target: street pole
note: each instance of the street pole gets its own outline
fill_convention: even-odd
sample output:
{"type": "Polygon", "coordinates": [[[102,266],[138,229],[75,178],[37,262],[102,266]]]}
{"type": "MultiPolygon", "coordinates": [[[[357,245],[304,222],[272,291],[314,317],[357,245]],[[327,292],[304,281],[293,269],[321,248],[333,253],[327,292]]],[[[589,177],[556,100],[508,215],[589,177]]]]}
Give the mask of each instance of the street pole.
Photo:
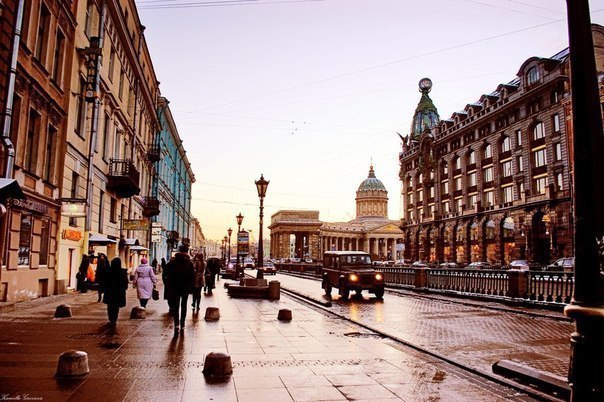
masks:
{"type": "Polygon", "coordinates": [[[258,194],[260,201],[259,224],[258,256],[257,271],[257,279],[262,279],[263,277],[263,217],[263,201],[266,194],[267,188],[270,181],[265,180],[262,173],[261,178],[255,182],[257,188],[258,194]]]}
{"type": "Polygon", "coordinates": [[[231,255],[231,240],[232,230],[230,227],[227,231],[228,235],[228,260],[230,263],[231,255]]]}
{"type": "Polygon", "coordinates": [[[571,388],[571,401],[604,401],[604,371],[602,367],[604,360],[604,276],[598,241],[604,240],[604,210],[601,204],[604,199],[604,182],[601,175],[604,170],[604,140],[598,88],[597,76],[588,0],[567,0],[572,102],[574,158],[573,162],[575,226],[575,289],[572,303],[565,308],[565,314],[574,320],[576,331],[571,334],[571,354],[568,380],[571,388]]]}

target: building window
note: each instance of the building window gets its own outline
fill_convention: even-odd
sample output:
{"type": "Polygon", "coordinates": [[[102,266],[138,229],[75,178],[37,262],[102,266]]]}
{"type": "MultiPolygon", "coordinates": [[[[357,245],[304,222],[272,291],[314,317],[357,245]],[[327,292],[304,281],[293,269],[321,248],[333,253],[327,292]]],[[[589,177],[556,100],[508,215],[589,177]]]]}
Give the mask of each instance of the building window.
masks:
{"type": "Polygon", "coordinates": [[[517,159],[517,168],[518,172],[522,172],[523,170],[523,160],[522,156],[518,156],[517,159]]]}
{"type": "Polygon", "coordinates": [[[513,174],[512,169],[512,161],[510,160],[508,160],[501,163],[501,171],[502,177],[508,177],[512,175],[513,174]]]}
{"type": "Polygon", "coordinates": [[[448,173],[448,165],[445,161],[444,163],[443,161],[441,169],[443,175],[449,174],[448,173]]]}
{"type": "Polygon", "coordinates": [[[108,140],[109,142],[110,115],[106,114],[105,113],[104,122],[103,134],[102,143],[102,157],[105,161],[107,158],[107,152],[109,145],[108,140]]]}
{"type": "Polygon", "coordinates": [[[109,62],[108,69],[108,77],[111,82],[113,82],[113,77],[115,62],[115,58],[116,54],[115,50],[112,45],[110,52],[109,62]]]}
{"type": "Polygon", "coordinates": [[[442,204],[443,206],[443,210],[445,214],[448,214],[450,211],[450,205],[449,201],[447,201],[442,204]]]}
{"type": "Polygon", "coordinates": [[[57,29],[56,41],[54,50],[53,65],[53,69],[52,80],[60,87],[62,87],[63,68],[64,58],[65,37],[61,31],[57,29]]]}
{"type": "Polygon", "coordinates": [[[518,147],[522,145],[522,132],[520,129],[516,131],[516,146],[518,147]]]}
{"type": "Polygon", "coordinates": [[[492,157],[492,148],[490,144],[487,144],[484,149],[483,153],[484,155],[484,159],[487,159],[492,157]]]}
{"type": "Polygon", "coordinates": [[[121,69],[120,74],[118,88],[118,95],[121,100],[123,97],[124,79],[125,74],[123,69],[121,69]]]}
{"type": "Polygon", "coordinates": [[[484,202],[485,206],[489,206],[494,205],[494,194],[493,190],[489,190],[484,192],[484,202]]]}
{"type": "Polygon", "coordinates": [[[492,167],[488,167],[483,169],[483,182],[492,182],[493,180],[493,172],[492,167]]]}
{"type": "Polygon", "coordinates": [[[86,103],[84,99],[84,93],[86,85],[86,81],[80,77],[79,93],[75,96],[77,96],[77,112],[75,126],[75,131],[80,137],[84,138],[84,133],[86,125],[86,103]]]}
{"type": "Polygon", "coordinates": [[[560,132],[560,121],[559,116],[560,115],[556,114],[552,116],[552,120],[553,132],[557,133],[560,132]]]}
{"type": "Polygon", "coordinates": [[[430,186],[429,189],[430,198],[434,198],[435,196],[435,190],[434,186],[430,186]]]}
{"type": "Polygon", "coordinates": [[[535,177],[533,181],[534,181],[534,189],[536,194],[545,194],[546,190],[547,182],[547,176],[544,176],[540,177],[535,177]]]}
{"type": "Polygon", "coordinates": [[[51,223],[49,219],[41,219],[41,233],[40,235],[41,239],[39,255],[39,264],[43,266],[47,266],[48,264],[49,249],[50,237],[50,229],[51,223]]]}
{"type": "Polygon", "coordinates": [[[48,44],[48,38],[50,22],[50,13],[48,9],[43,5],[42,5],[41,9],[37,35],[34,53],[35,58],[39,60],[42,65],[45,65],[46,60],[46,56],[48,44]]]}
{"type": "Polygon", "coordinates": [[[48,132],[46,142],[46,147],[45,151],[44,160],[43,179],[50,183],[54,183],[55,163],[56,155],[55,150],[57,142],[57,129],[52,126],[48,126],[48,132]]]}
{"type": "Polygon", "coordinates": [[[474,171],[468,174],[468,181],[469,181],[468,185],[471,186],[476,186],[476,172],[474,171]]]}
{"type": "Polygon", "coordinates": [[[110,200],[110,221],[113,223],[117,223],[117,201],[116,199],[112,197],[110,200]]]}
{"type": "Polygon", "coordinates": [[[527,77],[527,85],[531,85],[535,83],[539,80],[539,71],[536,65],[528,70],[526,77],[527,77]]]}
{"type": "Polygon", "coordinates": [[[443,195],[449,193],[449,181],[447,180],[448,181],[443,181],[441,184],[441,191],[443,195]]]}
{"type": "Polygon", "coordinates": [[[18,264],[20,266],[30,266],[30,252],[31,242],[32,222],[33,214],[26,213],[22,213],[21,216],[19,239],[18,264]]]}
{"type": "Polygon", "coordinates": [[[511,144],[510,137],[506,136],[507,137],[504,137],[501,143],[501,153],[506,152],[511,150],[511,144]]]}
{"type": "Polygon", "coordinates": [[[473,150],[468,153],[467,160],[468,165],[471,165],[476,163],[475,153],[473,150]]]}
{"type": "Polygon", "coordinates": [[[40,115],[31,108],[29,115],[28,130],[26,139],[24,159],[24,168],[35,175],[37,167],[40,125],[40,115]]]}
{"type": "Polygon", "coordinates": [[[418,202],[422,202],[423,200],[423,192],[421,189],[417,191],[417,196],[418,202]]]}
{"type": "Polygon", "coordinates": [[[508,203],[513,201],[513,188],[511,185],[503,188],[502,189],[502,202],[504,203],[508,203]]]}
{"type": "Polygon", "coordinates": [[[555,143],[554,146],[554,150],[555,160],[558,161],[562,160],[562,152],[561,143],[555,143]]]}
{"type": "MultiPolygon", "coordinates": [[[[78,198],[79,190],[79,180],[80,178],[78,174],[74,171],[72,171],[71,192],[71,198],[78,198]]],[[[72,226],[77,226],[77,218],[71,217],[69,219],[69,225],[72,226]]]]}
{"type": "Polygon", "coordinates": [[[543,123],[537,123],[533,129],[533,140],[537,140],[545,137],[545,132],[543,123]]]}
{"type": "Polygon", "coordinates": [[[468,197],[468,208],[472,208],[476,205],[477,199],[477,195],[474,193],[468,197]]]}
{"type": "Polygon", "coordinates": [[[557,173],[555,176],[556,186],[556,190],[559,191],[563,190],[564,189],[563,180],[563,174],[561,173],[557,173]]]}
{"type": "Polygon", "coordinates": [[[86,11],[85,28],[85,33],[87,37],[91,37],[92,35],[93,25],[93,21],[95,8],[93,0],[88,0],[86,11]]]}
{"type": "Polygon", "coordinates": [[[105,193],[102,191],[100,191],[99,204],[99,212],[98,231],[99,233],[103,233],[104,221],[104,203],[105,193]]]}
{"type": "Polygon", "coordinates": [[[533,152],[533,167],[537,168],[538,167],[545,166],[547,162],[546,156],[546,152],[545,148],[542,148],[538,150],[533,152]]]}
{"type": "Polygon", "coordinates": [[[21,117],[21,98],[15,95],[13,105],[11,124],[10,131],[10,140],[16,147],[21,117]]]}
{"type": "Polygon", "coordinates": [[[455,207],[457,212],[461,212],[462,210],[462,198],[458,198],[456,199],[455,200],[455,207]]]}
{"type": "Polygon", "coordinates": [[[459,176],[454,179],[455,183],[455,190],[457,191],[462,190],[462,183],[461,176],[459,176]]]}
{"type": "Polygon", "coordinates": [[[458,157],[454,157],[453,161],[454,167],[455,165],[455,170],[461,169],[461,159],[458,157]]]}

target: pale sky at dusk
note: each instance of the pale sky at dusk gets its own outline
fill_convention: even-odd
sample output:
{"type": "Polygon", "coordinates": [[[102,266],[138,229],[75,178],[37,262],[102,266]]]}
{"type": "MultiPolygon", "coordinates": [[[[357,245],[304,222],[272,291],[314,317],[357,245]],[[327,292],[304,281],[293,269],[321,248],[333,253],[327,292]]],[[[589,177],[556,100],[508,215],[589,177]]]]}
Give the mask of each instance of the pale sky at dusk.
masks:
{"type": "MultiPolygon", "coordinates": [[[[434,82],[430,95],[442,119],[514,78],[521,64],[531,56],[548,57],[567,47],[566,0],[260,0],[254,1],[136,0],[162,94],[168,100],[197,181],[193,186],[192,214],[199,219],[207,239],[222,239],[229,227],[237,231],[236,214],[244,214],[243,228],[252,229],[257,239],[259,203],[254,182],[263,174],[270,182],[265,203],[264,233],[267,238],[271,215],[281,209],[319,210],[322,221],[347,221],[355,217],[355,193],[373,163],[376,175],[388,189],[390,219],[400,219],[400,190],[398,156],[401,146],[397,132],[407,136],[420,95],[417,84],[425,76],[434,82]]],[[[604,0],[590,0],[592,22],[604,25],[604,0]]]]}

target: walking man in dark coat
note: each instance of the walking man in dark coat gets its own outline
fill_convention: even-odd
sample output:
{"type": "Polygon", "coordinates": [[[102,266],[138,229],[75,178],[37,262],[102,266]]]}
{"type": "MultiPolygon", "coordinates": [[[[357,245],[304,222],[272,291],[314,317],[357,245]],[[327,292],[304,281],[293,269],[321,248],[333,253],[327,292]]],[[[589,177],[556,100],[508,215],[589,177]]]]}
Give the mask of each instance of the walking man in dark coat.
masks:
{"type": "Polygon", "coordinates": [[[115,325],[117,321],[119,313],[119,308],[126,306],[126,291],[128,287],[128,278],[126,269],[122,269],[120,258],[114,258],[111,262],[109,272],[102,278],[104,283],[102,285],[104,290],[103,301],[107,306],[108,318],[111,324],[115,325]]]}
{"type": "Polygon", "coordinates": [[[170,307],[173,311],[174,325],[174,332],[176,333],[180,330],[184,330],[187,311],[188,295],[192,292],[194,284],[195,272],[193,263],[190,258],[187,245],[181,245],[171,261],[167,265],[166,269],[167,273],[166,278],[167,283],[171,290],[169,302],[170,307]]]}

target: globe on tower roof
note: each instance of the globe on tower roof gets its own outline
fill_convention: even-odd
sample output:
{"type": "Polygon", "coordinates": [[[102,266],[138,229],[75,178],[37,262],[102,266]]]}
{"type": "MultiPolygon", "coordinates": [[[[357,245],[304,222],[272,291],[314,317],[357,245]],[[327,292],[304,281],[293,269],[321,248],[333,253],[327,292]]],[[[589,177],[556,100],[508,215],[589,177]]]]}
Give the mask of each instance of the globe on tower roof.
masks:
{"type": "Polygon", "coordinates": [[[368,191],[386,191],[386,188],[380,180],[376,178],[374,170],[372,164],[370,167],[368,178],[363,181],[360,185],[357,191],[359,192],[368,191]]]}
{"type": "Polygon", "coordinates": [[[419,88],[422,95],[415,112],[411,128],[411,138],[418,137],[423,133],[425,129],[430,128],[438,124],[440,121],[437,109],[434,105],[428,94],[432,87],[432,81],[428,78],[424,78],[419,81],[419,88]]]}

